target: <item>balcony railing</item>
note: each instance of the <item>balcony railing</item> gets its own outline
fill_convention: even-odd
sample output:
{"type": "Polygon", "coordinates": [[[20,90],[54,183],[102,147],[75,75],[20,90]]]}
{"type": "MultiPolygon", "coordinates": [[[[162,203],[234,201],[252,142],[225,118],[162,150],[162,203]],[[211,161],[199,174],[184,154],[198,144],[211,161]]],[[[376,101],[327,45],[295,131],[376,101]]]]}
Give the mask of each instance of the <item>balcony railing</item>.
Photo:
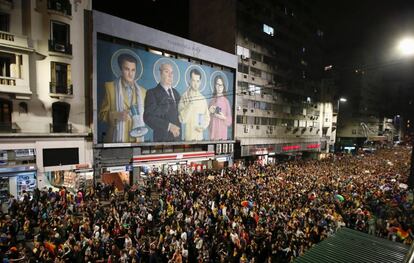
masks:
{"type": "Polygon", "coordinates": [[[58,52],[67,54],[72,55],[72,45],[67,43],[67,44],[58,43],[54,40],[49,40],[49,51],[58,52]]]}
{"type": "Polygon", "coordinates": [[[0,31],[0,40],[2,40],[14,42],[14,40],[15,36],[12,34],[8,32],[2,31],[0,31]]]}
{"type": "Polygon", "coordinates": [[[63,85],[59,83],[54,82],[50,82],[50,93],[55,94],[73,95],[73,85],[71,84],[63,85]]]}
{"type": "Polygon", "coordinates": [[[50,123],[50,133],[72,133],[72,124],[70,123],[50,123]]]}
{"type": "Polygon", "coordinates": [[[63,13],[65,15],[71,16],[72,14],[72,6],[69,1],[70,0],[48,0],[48,9],[63,13]]]}
{"type": "Polygon", "coordinates": [[[16,86],[16,80],[15,78],[0,76],[0,85],[3,85],[16,86]]]}

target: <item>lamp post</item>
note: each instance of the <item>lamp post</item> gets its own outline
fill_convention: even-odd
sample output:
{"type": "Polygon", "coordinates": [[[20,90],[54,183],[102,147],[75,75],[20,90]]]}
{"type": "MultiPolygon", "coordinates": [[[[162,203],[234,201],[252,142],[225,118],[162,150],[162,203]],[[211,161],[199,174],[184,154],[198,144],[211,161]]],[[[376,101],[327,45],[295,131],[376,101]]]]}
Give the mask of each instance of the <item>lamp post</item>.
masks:
{"type": "Polygon", "coordinates": [[[340,97],[337,101],[337,118],[336,123],[337,127],[335,135],[336,136],[335,140],[335,144],[336,142],[338,146],[337,150],[339,148],[339,144],[337,142],[337,138],[338,138],[337,134],[338,132],[339,116],[339,110],[341,101],[343,103],[347,102],[347,99],[342,97],[340,97]]]}
{"type": "MultiPolygon", "coordinates": [[[[406,37],[401,40],[398,45],[398,50],[402,57],[413,57],[414,55],[414,38],[412,37],[406,37]]],[[[412,152],[411,159],[411,163],[410,174],[408,180],[408,184],[410,189],[414,189],[414,142],[413,138],[411,138],[412,152]]]]}

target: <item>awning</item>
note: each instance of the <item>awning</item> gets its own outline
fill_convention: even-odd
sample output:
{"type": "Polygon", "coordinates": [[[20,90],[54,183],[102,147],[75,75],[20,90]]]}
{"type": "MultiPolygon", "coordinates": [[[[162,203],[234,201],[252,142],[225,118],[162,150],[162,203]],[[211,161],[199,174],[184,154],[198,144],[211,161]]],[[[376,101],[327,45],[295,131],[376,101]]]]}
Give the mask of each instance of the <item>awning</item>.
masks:
{"type": "Polygon", "coordinates": [[[402,262],[410,247],[401,243],[394,242],[358,231],[346,228],[342,228],[332,236],[324,240],[312,248],[303,255],[295,260],[294,263],[311,262],[325,263],[332,262],[342,263],[357,262],[372,262],[379,263],[402,262]]]}

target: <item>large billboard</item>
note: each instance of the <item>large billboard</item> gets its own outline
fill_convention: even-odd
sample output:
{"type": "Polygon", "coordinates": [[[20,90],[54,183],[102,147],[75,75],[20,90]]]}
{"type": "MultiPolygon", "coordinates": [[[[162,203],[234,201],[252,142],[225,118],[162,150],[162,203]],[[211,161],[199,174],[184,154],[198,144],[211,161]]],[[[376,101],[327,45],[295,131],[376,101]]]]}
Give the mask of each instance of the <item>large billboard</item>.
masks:
{"type": "Polygon", "coordinates": [[[233,140],[233,134],[234,72],[188,62],[188,60],[177,59],[148,52],[146,50],[98,39],[96,55],[97,59],[96,69],[97,77],[97,143],[124,143],[179,142],[233,140]]]}

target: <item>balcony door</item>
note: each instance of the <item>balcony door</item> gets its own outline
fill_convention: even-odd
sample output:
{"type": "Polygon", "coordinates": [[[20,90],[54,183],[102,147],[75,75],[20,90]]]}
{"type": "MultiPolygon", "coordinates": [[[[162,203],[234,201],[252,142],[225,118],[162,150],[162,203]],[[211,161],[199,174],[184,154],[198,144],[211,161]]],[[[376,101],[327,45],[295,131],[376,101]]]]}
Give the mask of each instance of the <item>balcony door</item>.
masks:
{"type": "Polygon", "coordinates": [[[11,130],[11,126],[12,122],[11,121],[12,105],[11,101],[5,99],[1,99],[0,97],[0,132],[10,132],[11,130]]]}
{"type": "Polygon", "coordinates": [[[53,128],[53,132],[68,132],[68,122],[70,110],[70,104],[69,104],[65,102],[56,102],[52,104],[52,108],[53,128]]]}

